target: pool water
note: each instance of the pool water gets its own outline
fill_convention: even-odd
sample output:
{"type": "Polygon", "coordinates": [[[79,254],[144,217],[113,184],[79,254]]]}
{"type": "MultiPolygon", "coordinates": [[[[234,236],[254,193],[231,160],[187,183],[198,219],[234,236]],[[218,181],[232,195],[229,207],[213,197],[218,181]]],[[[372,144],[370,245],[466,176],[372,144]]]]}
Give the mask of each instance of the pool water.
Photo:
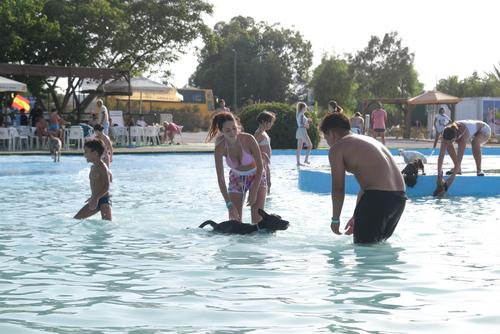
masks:
{"type": "MultiPolygon", "coordinates": [[[[500,326],[500,297],[499,197],[474,198],[466,197],[435,199],[429,197],[410,199],[395,234],[387,243],[371,246],[353,245],[350,236],[334,236],[329,230],[331,198],[298,190],[294,155],[273,155],[272,193],[266,205],[267,211],[279,214],[291,222],[289,229],[272,234],[259,233],[245,236],[218,235],[196,227],[206,219],[225,220],[227,213],[217,185],[213,157],[207,154],[170,154],[165,155],[117,155],[113,165],[113,222],[103,222],[98,215],[82,222],[71,219],[89,197],[88,166],[83,157],[63,156],[60,164],[53,164],[48,156],[25,157],[15,156],[3,157],[0,166],[0,273],[0,333],[361,333],[497,333],[500,326]]],[[[346,196],[342,220],[347,221],[355,205],[356,196],[346,196]]],[[[313,156],[314,164],[327,165],[327,156],[313,156]]],[[[247,209],[243,219],[250,221],[247,209]]]]}

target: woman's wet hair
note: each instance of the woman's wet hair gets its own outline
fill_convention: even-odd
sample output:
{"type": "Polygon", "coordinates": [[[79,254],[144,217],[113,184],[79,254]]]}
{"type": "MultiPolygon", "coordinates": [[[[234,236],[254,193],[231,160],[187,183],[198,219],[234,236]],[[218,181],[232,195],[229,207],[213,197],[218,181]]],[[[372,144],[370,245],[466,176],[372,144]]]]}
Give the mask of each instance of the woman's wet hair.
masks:
{"type": "Polygon", "coordinates": [[[276,118],[275,114],[274,112],[266,111],[261,111],[263,112],[259,113],[256,119],[259,124],[271,122],[274,122],[276,118]]]}
{"type": "Polygon", "coordinates": [[[443,135],[442,135],[444,140],[452,140],[456,138],[458,134],[458,128],[455,122],[452,124],[444,128],[443,135]]]}
{"type": "Polygon", "coordinates": [[[206,142],[210,142],[212,139],[216,137],[219,132],[222,132],[222,129],[225,122],[230,121],[237,123],[238,123],[238,121],[236,117],[230,112],[223,111],[215,114],[212,119],[210,128],[209,129],[207,137],[206,142]]]}
{"type": "Polygon", "coordinates": [[[320,130],[324,133],[326,133],[331,130],[336,131],[347,131],[351,130],[350,121],[343,113],[335,112],[333,113],[328,113],[322,120],[319,126],[320,130]]]}

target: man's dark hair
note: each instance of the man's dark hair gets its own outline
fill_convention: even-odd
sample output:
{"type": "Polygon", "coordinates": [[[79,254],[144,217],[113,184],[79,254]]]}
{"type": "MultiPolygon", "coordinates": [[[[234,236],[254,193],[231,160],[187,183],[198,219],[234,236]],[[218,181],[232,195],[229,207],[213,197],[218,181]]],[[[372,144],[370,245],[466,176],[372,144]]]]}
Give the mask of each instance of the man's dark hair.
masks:
{"type": "Polygon", "coordinates": [[[457,127],[453,126],[448,126],[450,127],[446,127],[443,132],[443,139],[448,140],[452,140],[456,138],[457,136],[457,127]]]}
{"type": "Polygon", "coordinates": [[[342,113],[335,112],[337,113],[328,113],[322,120],[319,127],[322,132],[326,133],[331,130],[336,131],[347,131],[351,130],[349,119],[342,113]]]}
{"type": "Polygon", "coordinates": [[[105,149],[102,141],[98,139],[93,139],[95,140],[92,140],[85,142],[84,147],[88,147],[91,151],[96,151],[99,155],[100,156],[103,154],[105,149]]]}
{"type": "Polygon", "coordinates": [[[100,124],[95,124],[93,128],[94,128],[95,131],[103,131],[104,129],[104,127],[100,124]]]}

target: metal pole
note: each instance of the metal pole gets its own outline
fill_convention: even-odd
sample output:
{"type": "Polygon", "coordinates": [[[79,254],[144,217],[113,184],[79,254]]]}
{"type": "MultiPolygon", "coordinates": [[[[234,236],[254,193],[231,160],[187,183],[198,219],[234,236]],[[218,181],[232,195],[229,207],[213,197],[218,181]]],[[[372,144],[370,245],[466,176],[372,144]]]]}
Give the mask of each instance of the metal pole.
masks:
{"type": "Polygon", "coordinates": [[[234,111],[232,112],[236,112],[237,110],[237,51],[234,49],[232,49],[232,50],[234,54],[234,111]]]}

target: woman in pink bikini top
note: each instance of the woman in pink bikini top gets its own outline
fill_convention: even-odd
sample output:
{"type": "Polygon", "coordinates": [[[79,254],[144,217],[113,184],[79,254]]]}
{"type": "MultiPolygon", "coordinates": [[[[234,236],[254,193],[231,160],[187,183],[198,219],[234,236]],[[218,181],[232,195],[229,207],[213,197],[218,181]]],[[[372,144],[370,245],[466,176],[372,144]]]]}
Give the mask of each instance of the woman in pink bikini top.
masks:
{"type": "Polygon", "coordinates": [[[219,188],[226,203],[230,219],[241,221],[244,200],[248,191],[248,198],[247,205],[251,207],[251,211],[252,223],[257,224],[261,219],[257,209],[264,209],[267,187],[267,183],[262,160],[260,149],[254,137],[250,134],[239,132],[239,128],[237,122],[232,113],[223,111],[214,115],[206,141],[210,141],[217,136],[214,153],[219,188]],[[229,176],[229,182],[226,186],[224,171],[223,156],[226,160],[226,163],[230,169],[229,176]]]}

